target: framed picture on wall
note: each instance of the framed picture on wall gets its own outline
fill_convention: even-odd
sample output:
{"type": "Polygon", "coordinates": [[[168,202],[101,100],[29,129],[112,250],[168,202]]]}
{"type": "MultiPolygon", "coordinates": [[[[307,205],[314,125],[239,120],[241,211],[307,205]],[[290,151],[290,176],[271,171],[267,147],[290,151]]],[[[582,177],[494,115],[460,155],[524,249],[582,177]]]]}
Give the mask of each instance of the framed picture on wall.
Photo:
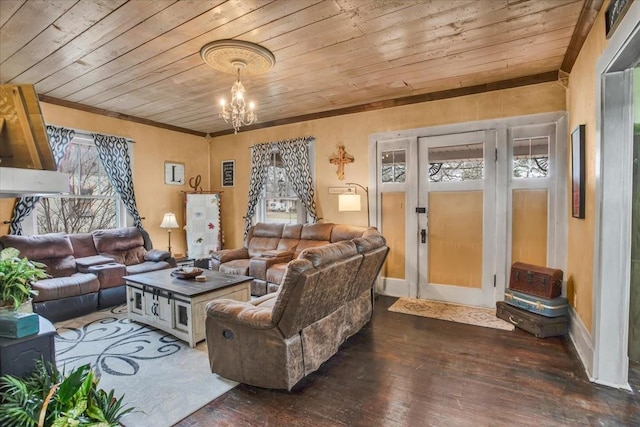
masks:
{"type": "Polygon", "coordinates": [[[235,183],[235,160],[223,160],[221,163],[221,177],[222,187],[234,187],[235,183]]]}
{"type": "Polygon", "coordinates": [[[572,217],[585,219],[585,125],[580,125],[572,132],[571,136],[572,188],[572,217]]]}

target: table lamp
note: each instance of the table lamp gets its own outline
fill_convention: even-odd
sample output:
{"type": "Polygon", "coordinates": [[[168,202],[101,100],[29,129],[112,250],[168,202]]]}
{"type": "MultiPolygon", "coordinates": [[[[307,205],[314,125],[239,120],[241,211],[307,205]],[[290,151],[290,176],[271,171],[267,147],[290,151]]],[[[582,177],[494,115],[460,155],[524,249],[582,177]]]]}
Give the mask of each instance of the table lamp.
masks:
{"type": "Polygon", "coordinates": [[[171,212],[164,214],[163,220],[160,227],[168,230],[168,251],[171,255],[171,229],[175,228],[179,228],[176,218],[175,214],[171,212]]]}

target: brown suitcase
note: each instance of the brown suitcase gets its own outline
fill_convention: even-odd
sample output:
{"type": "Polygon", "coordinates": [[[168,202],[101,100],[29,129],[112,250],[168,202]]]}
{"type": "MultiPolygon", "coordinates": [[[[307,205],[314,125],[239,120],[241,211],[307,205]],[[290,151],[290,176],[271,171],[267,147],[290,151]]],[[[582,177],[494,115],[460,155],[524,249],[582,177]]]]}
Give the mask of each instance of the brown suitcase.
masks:
{"type": "Polygon", "coordinates": [[[556,317],[547,317],[529,312],[525,310],[515,307],[501,301],[496,303],[496,316],[514,325],[518,328],[522,329],[534,335],[539,338],[543,338],[552,336],[565,335],[568,330],[568,325],[569,321],[568,317],[564,315],[556,317]]]}
{"type": "Polygon", "coordinates": [[[512,265],[509,286],[509,288],[524,293],[549,299],[555,298],[561,296],[562,290],[562,284],[563,272],[561,270],[517,262],[512,265]]]}

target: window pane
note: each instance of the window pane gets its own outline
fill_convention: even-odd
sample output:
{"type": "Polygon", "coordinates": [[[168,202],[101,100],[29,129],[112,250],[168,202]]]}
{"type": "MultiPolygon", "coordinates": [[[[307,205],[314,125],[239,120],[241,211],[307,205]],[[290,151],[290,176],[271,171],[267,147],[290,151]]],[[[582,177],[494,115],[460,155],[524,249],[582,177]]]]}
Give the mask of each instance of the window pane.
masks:
{"type": "Polygon", "coordinates": [[[282,223],[293,224],[297,223],[297,210],[298,200],[293,198],[265,198],[266,208],[266,218],[264,222],[273,223],[282,223]]]}
{"type": "Polygon", "coordinates": [[[37,233],[41,234],[55,232],[76,233],[93,231],[99,229],[116,228],[118,224],[116,214],[117,196],[100,162],[95,145],[73,140],[70,144],[57,169],[70,175],[70,196],[53,197],[43,198],[36,208],[36,219],[37,233]]]}
{"type": "Polygon", "coordinates": [[[282,223],[295,224],[299,222],[298,215],[299,209],[302,209],[301,203],[297,197],[289,180],[281,157],[278,152],[273,152],[270,161],[267,171],[267,178],[262,202],[264,205],[264,218],[258,219],[262,222],[273,223],[282,223]]]}
{"type": "Polygon", "coordinates": [[[381,169],[382,182],[397,183],[403,183],[406,179],[406,150],[395,150],[393,151],[384,151],[381,155],[381,169]]]}
{"type": "Polygon", "coordinates": [[[429,182],[458,182],[484,179],[484,143],[478,143],[476,144],[470,144],[429,148],[428,154],[429,162],[429,182]]]}
{"type": "Polygon", "coordinates": [[[73,233],[90,232],[99,229],[117,228],[116,217],[116,198],[110,198],[53,197],[42,198],[37,208],[37,233],[40,234],[56,232],[73,233]]]}
{"type": "Polygon", "coordinates": [[[515,139],[513,143],[513,177],[518,178],[543,178],[548,176],[549,150],[549,137],[536,137],[530,138],[515,139]]]}

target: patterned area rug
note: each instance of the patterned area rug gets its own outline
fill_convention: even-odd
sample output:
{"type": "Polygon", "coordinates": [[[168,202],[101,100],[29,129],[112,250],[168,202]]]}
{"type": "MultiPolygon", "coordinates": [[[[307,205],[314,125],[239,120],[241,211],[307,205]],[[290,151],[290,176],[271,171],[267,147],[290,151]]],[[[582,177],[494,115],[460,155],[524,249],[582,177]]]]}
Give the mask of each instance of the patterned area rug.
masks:
{"type": "Polygon", "coordinates": [[[89,363],[100,376],[100,387],[107,391],[114,389],[117,396],[125,395],[124,402],[129,406],[134,406],[136,410],[122,418],[122,424],[128,427],[154,427],[171,426],[234,387],[238,384],[210,372],[206,345],[203,341],[195,348],[190,348],[187,343],[154,328],[128,321],[126,305],[96,312],[85,316],[55,324],[58,334],[55,339],[57,366],[67,369],[89,363]]]}
{"type": "Polygon", "coordinates": [[[399,298],[388,310],[390,311],[456,322],[485,327],[512,331],[516,328],[511,324],[496,317],[495,313],[495,309],[473,307],[427,300],[404,298],[399,298]]]}

